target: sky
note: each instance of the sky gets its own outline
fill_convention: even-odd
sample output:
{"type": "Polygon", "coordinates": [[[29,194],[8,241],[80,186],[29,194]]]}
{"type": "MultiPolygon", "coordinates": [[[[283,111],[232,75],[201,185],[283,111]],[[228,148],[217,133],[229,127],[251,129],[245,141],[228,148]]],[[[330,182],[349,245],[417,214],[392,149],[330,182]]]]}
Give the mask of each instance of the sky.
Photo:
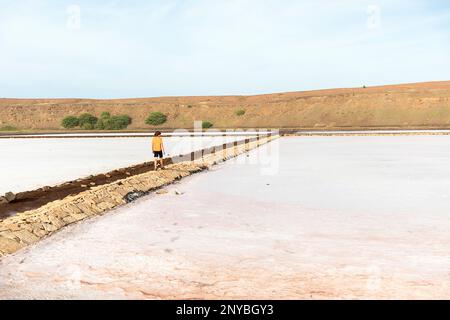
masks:
{"type": "Polygon", "coordinates": [[[103,0],[56,1],[46,0],[0,0],[0,97],[35,98],[118,98],[195,95],[241,95],[345,87],[353,87],[441,80],[450,80],[450,2],[442,0],[318,0],[314,1],[294,0],[103,0]]]}

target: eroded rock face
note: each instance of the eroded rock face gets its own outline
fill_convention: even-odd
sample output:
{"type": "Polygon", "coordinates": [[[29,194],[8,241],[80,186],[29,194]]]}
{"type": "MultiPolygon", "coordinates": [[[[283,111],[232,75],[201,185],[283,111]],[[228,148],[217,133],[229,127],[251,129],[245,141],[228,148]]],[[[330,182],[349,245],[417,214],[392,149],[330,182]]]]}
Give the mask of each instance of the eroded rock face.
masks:
{"type": "MultiPolygon", "coordinates": [[[[270,141],[277,137],[267,137],[257,141],[249,143],[246,148],[244,145],[223,152],[207,155],[202,159],[167,165],[163,171],[152,171],[122,179],[109,184],[94,187],[81,193],[48,203],[40,208],[17,214],[0,221],[0,257],[14,252],[27,245],[34,243],[67,225],[80,221],[93,216],[102,214],[111,209],[135,200],[151,191],[156,190],[191,174],[208,168],[212,165],[257,147],[262,144],[270,141]]],[[[0,197],[0,201],[12,202],[16,196],[12,193],[7,193],[4,197],[0,197]]]]}

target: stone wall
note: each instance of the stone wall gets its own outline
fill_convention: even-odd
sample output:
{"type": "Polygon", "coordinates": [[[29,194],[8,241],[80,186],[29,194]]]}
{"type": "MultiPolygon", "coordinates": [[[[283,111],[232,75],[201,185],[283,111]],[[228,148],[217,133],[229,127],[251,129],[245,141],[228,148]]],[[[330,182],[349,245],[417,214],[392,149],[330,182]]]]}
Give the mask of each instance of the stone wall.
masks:
{"type": "Polygon", "coordinates": [[[224,161],[270,141],[279,136],[269,136],[260,139],[212,153],[208,153],[203,157],[192,161],[188,161],[167,165],[164,170],[147,172],[93,188],[73,196],[69,196],[59,200],[51,202],[37,209],[20,213],[0,221],[0,257],[12,253],[45,237],[49,236],[63,227],[90,217],[104,214],[109,210],[124,204],[157,189],[196,172],[202,171],[219,162],[224,161]]]}

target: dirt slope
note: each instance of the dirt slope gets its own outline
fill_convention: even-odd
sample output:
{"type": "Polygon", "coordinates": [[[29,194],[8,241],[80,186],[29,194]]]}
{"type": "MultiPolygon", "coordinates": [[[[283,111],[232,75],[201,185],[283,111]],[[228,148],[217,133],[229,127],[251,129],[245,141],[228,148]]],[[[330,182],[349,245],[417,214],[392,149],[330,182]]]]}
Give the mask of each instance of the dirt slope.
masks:
{"type": "Polygon", "coordinates": [[[0,127],[10,125],[23,130],[48,130],[61,129],[60,124],[62,117],[69,115],[78,115],[84,112],[92,113],[98,116],[105,110],[115,114],[129,114],[133,119],[133,123],[128,129],[136,130],[152,128],[143,122],[151,111],[160,111],[168,115],[168,121],[161,128],[193,128],[193,120],[209,120],[217,128],[306,128],[329,129],[358,128],[450,128],[450,81],[361,88],[336,89],[248,96],[219,96],[173,97],[104,100],[82,99],[0,99],[0,127]],[[244,116],[238,116],[234,113],[239,109],[247,110],[244,116]]]}

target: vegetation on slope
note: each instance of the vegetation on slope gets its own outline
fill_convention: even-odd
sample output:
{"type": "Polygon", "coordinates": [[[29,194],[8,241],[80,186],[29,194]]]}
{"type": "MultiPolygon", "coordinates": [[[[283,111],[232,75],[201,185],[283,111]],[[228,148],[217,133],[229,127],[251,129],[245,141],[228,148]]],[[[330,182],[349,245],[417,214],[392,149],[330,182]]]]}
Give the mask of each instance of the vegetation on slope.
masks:
{"type": "Polygon", "coordinates": [[[78,127],[85,130],[120,130],[125,129],[131,124],[132,120],[130,116],[126,115],[111,116],[110,112],[102,112],[100,118],[98,118],[89,113],[83,113],[78,117],[72,116],[68,116],[64,117],[61,123],[62,127],[68,129],[72,129],[78,127]]]}
{"type": "MultiPolygon", "coordinates": [[[[61,119],[68,115],[80,115],[86,113],[103,118],[101,112],[109,113],[109,117],[125,114],[134,120],[126,128],[133,130],[148,130],[149,125],[146,121],[150,114],[158,112],[166,116],[149,124],[159,128],[183,128],[192,129],[196,120],[205,119],[219,129],[232,128],[284,128],[330,130],[395,128],[399,129],[424,128],[450,128],[450,81],[375,87],[324,90],[314,91],[281,93],[251,96],[208,96],[105,100],[71,99],[0,99],[0,127],[7,125],[23,130],[61,130],[61,119]],[[237,110],[245,110],[245,115],[238,115],[237,110]]],[[[96,123],[96,127],[101,128],[105,125],[96,123]]]]}
{"type": "Polygon", "coordinates": [[[167,116],[164,114],[158,111],[159,112],[153,112],[146,118],[145,123],[149,125],[157,126],[163,124],[167,121],[167,116]]]}
{"type": "Polygon", "coordinates": [[[202,127],[203,129],[207,129],[213,127],[213,123],[212,123],[208,121],[203,121],[202,123],[202,127]]]}

